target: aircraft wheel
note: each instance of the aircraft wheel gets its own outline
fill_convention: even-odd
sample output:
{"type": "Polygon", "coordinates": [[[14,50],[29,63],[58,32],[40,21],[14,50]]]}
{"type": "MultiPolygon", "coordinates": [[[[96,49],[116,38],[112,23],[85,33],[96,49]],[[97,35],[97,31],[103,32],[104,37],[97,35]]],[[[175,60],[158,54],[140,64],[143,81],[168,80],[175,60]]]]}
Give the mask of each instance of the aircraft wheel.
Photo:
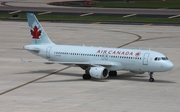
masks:
{"type": "Polygon", "coordinates": [[[83,76],[82,76],[84,80],[90,80],[91,78],[92,77],[88,74],[83,74],[83,76]]]}
{"type": "Polygon", "coordinates": [[[154,82],[154,78],[150,78],[149,81],[150,82],[154,82]]]}
{"type": "Polygon", "coordinates": [[[109,76],[113,77],[117,76],[117,72],[115,71],[110,71],[109,74],[109,76]]]}

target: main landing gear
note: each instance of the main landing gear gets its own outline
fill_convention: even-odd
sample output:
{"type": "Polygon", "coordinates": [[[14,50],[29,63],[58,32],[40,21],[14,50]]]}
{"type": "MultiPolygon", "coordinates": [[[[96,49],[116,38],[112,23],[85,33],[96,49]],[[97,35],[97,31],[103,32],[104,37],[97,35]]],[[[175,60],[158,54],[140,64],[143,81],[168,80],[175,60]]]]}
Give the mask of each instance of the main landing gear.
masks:
{"type": "Polygon", "coordinates": [[[85,74],[83,74],[82,78],[85,80],[90,80],[91,79],[91,75],[89,73],[89,69],[87,69],[86,71],[85,69],[85,74]]]}
{"type": "Polygon", "coordinates": [[[149,82],[154,82],[153,73],[154,72],[150,72],[148,73],[150,77],[149,82]]]}
{"type": "Polygon", "coordinates": [[[110,71],[109,74],[110,77],[114,77],[117,76],[117,72],[115,71],[110,71]]]}
{"type": "Polygon", "coordinates": [[[83,74],[83,76],[82,76],[84,80],[90,80],[91,78],[90,74],[83,74]]]}

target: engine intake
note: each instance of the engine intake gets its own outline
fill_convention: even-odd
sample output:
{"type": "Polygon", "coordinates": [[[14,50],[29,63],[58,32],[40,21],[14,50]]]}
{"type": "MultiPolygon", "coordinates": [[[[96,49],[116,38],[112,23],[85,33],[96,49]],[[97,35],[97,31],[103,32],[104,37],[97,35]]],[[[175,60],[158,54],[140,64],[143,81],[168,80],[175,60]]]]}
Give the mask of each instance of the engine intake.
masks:
{"type": "Polygon", "coordinates": [[[88,72],[89,72],[90,76],[98,79],[103,79],[108,77],[108,70],[104,67],[91,67],[88,72]]]}

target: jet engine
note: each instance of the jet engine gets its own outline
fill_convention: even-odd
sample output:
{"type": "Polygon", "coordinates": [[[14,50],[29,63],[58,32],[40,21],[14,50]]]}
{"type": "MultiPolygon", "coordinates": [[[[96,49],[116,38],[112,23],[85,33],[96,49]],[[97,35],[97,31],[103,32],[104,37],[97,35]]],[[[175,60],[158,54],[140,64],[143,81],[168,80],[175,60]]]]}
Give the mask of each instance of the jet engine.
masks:
{"type": "Polygon", "coordinates": [[[144,74],[146,72],[140,71],[129,71],[136,74],[144,74]]]}
{"type": "Polygon", "coordinates": [[[108,70],[104,67],[100,67],[102,66],[98,67],[92,67],[88,70],[88,74],[90,74],[90,76],[98,79],[103,79],[108,77],[108,70]]]}

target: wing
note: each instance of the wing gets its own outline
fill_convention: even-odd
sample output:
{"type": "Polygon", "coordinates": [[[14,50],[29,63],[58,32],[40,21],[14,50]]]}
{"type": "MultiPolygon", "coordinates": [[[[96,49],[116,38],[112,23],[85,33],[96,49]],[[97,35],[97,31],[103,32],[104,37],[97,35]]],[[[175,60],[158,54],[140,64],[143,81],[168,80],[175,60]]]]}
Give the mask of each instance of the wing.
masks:
{"type": "Polygon", "coordinates": [[[71,65],[80,66],[81,68],[88,67],[101,66],[108,67],[113,65],[109,62],[105,61],[99,61],[93,62],[95,61],[91,61],[89,62],[59,62],[60,64],[67,65],[71,65]]]}
{"type": "Polygon", "coordinates": [[[111,62],[105,61],[96,61],[82,62],[66,62],[52,61],[38,60],[27,60],[21,59],[22,64],[23,63],[28,62],[37,62],[47,64],[61,64],[71,66],[78,66],[82,68],[88,67],[99,66],[109,67],[113,65],[111,62]]]}

